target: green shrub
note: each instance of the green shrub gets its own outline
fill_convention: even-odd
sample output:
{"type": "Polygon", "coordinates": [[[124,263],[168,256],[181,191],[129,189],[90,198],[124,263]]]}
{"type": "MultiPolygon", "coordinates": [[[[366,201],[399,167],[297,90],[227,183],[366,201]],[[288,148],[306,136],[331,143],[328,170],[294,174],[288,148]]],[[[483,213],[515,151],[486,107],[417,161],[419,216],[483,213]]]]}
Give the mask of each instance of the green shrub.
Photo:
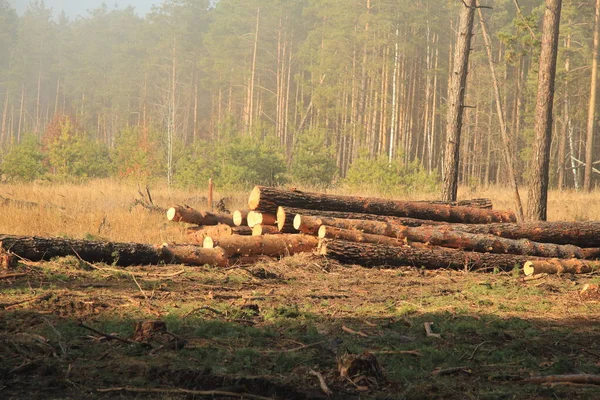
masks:
{"type": "Polygon", "coordinates": [[[29,182],[39,178],[45,174],[47,169],[44,164],[44,156],[42,152],[41,144],[36,136],[32,134],[24,135],[23,140],[18,144],[12,147],[4,157],[0,168],[3,174],[12,179],[29,182]]]}
{"type": "Polygon", "coordinates": [[[290,171],[294,182],[307,185],[319,187],[327,187],[331,186],[337,174],[337,168],[335,154],[332,148],[327,146],[324,132],[319,130],[304,133],[298,136],[294,149],[290,171]]]}
{"type": "Polygon", "coordinates": [[[146,179],[160,175],[162,164],[159,155],[160,155],[158,135],[155,130],[149,130],[145,131],[138,128],[128,128],[119,132],[115,140],[115,146],[112,152],[112,160],[116,174],[121,178],[146,179]]]}
{"type": "Polygon", "coordinates": [[[386,156],[380,156],[372,159],[363,152],[359,156],[351,165],[344,181],[345,184],[352,189],[372,188],[376,191],[386,195],[404,194],[416,191],[435,191],[439,183],[438,175],[428,174],[426,170],[420,166],[419,162],[416,160],[406,166],[399,160],[393,160],[391,165],[386,156]]]}

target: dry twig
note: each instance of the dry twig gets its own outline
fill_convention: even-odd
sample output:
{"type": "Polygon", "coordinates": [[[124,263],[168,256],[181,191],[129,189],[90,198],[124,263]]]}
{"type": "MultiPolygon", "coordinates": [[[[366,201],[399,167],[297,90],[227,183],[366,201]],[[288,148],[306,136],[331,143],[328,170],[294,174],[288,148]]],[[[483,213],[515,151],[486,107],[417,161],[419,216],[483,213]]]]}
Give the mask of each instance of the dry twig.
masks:
{"type": "Polygon", "coordinates": [[[369,337],[368,335],[363,332],[359,331],[355,331],[343,325],[342,328],[342,329],[344,332],[356,335],[363,337],[369,337]]]}
{"type": "Polygon", "coordinates": [[[148,344],[135,341],[118,337],[118,336],[108,334],[95,329],[80,322],[78,325],[79,326],[83,328],[87,329],[101,336],[111,340],[116,340],[126,344],[134,344],[141,345],[144,347],[152,347],[148,344]]]}
{"type": "Polygon", "coordinates": [[[323,376],[320,372],[315,371],[311,369],[309,372],[309,374],[318,378],[321,390],[328,396],[334,395],[333,394],[333,392],[329,388],[323,376]]]}
{"type": "Polygon", "coordinates": [[[272,398],[246,393],[237,393],[225,391],[215,390],[202,391],[177,388],[173,389],[165,388],[164,389],[158,388],[151,388],[147,389],[145,388],[123,387],[117,387],[113,388],[101,388],[97,389],[97,392],[102,393],[119,392],[142,393],[169,394],[185,394],[199,396],[211,396],[232,397],[245,399],[266,400],[272,400],[272,398]]]}
{"type": "Polygon", "coordinates": [[[431,327],[433,324],[433,322],[425,322],[424,325],[427,336],[428,337],[442,338],[441,337],[441,335],[433,332],[431,328],[431,327]]]}

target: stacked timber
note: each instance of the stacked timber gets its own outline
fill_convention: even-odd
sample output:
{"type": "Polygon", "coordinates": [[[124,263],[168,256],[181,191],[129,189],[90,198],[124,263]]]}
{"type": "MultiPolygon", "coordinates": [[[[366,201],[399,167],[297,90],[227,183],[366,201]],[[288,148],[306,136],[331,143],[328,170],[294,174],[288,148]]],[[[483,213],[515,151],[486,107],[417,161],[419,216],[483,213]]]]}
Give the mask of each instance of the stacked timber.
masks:
{"type": "Polygon", "coordinates": [[[166,212],[168,221],[187,223],[187,238],[183,244],[164,244],[159,246],[131,243],[112,243],[0,235],[0,253],[4,250],[23,258],[35,261],[58,256],[74,255],[88,262],[102,262],[125,266],[129,265],[177,263],[223,267],[242,262],[247,263],[262,257],[284,257],[299,253],[317,254],[343,263],[372,267],[413,266],[423,268],[491,269],[512,270],[519,267],[528,275],[540,273],[587,273],[600,270],[600,221],[576,222],[539,222],[517,223],[514,212],[494,210],[489,199],[477,199],[451,203],[432,201],[410,201],[336,195],[258,186],[249,194],[248,209],[227,213],[215,213],[186,206],[174,206],[166,212]]]}

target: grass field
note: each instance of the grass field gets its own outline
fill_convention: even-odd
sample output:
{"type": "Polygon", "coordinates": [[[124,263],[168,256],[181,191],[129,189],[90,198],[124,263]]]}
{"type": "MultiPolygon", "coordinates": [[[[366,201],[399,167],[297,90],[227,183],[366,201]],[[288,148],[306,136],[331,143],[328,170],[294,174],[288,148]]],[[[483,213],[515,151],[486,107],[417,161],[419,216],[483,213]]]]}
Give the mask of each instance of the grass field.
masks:
{"type": "MultiPolygon", "coordinates": [[[[600,399],[599,385],[544,385],[523,383],[522,378],[539,375],[582,373],[600,374],[600,291],[581,291],[585,284],[600,285],[599,275],[547,277],[527,281],[517,271],[496,274],[467,271],[429,271],[416,268],[372,269],[342,265],[309,255],[298,255],[280,261],[226,269],[171,266],[118,269],[108,265],[89,265],[72,256],[44,263],[20,262],[16,270],[0,271],[0,399],[124,399],[237,398],[313,399],[326,398],[311,370],[321,372],[337,399],[600,399]],[[360,354],[366,350],[375,355],[388,381],[354,384],[338,378],[337,358],[346,353],[360,354]],[[126,339],[132,338],[135,322],[152,319],[165,321],[169,331],[185,342],[183,349],[176,349],[169,335],[152,339],[150,348],[103,338],[80,324],[126,339]],[[423,323],[433,321],[432,330],[441,337],[427,337],[423,323]],[[213,390],[231,393],[227,395],[197,393],[213,390]]],[[[131,204],[137,196],[137,188],[105,181],[83,186],[0,186],[1,197],[38,202],[40,206],[28,209],[0,205],[0,233],[162,243],[184,240],[184,227],[166,222],[166,217],[131,204]]],[[[598,194],[562,193],[551,193],[549,213],[551,219],[578,220],[599,219],[598,194]]],[[[202,194],[156,188],[152,190],[155,204],[164,207],[184,203],[200,207],[202,194]]],[[[461,198],[491,197],[497,209],[511,207],[507,190],[495,188],[478,193],[462,191],[461,198]]],[[[243,206],[247,194],[228,195],[231,209],[243,206]]],[[[409,199],[431,198],[435,195],[412,194],[409,199]]]]}

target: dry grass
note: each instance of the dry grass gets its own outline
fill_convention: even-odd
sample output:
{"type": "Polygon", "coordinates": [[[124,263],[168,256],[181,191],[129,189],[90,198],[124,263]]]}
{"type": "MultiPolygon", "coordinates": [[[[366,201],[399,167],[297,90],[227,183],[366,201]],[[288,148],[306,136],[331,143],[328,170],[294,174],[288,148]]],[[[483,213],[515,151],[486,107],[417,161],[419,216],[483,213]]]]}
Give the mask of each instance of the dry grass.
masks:
{"type": "MultiPolygon", "coordinates": [[[[4,217],[0,219],[0,233],[7,234],[49,236],[62,236],[76,238],[98,238],[115,241],[126,241],[146,243],[181,242],[185,239],[183,224],[170,224],[162,214],[152,213],[139,206],[131,207],[134,199],[139,198],[136,185],[107,180],[100,180],[84,185],[62,184],[53,185],[45,184],[5,184],[0,187],[0,196],[12,199],[29,201],[39,203],[40,207],[24,208],[12,205],[0,206],[4,217]],[[48,203],[58,207],[47,207],[48,203]]],[[[549,213],[549,220],[600,220],[600,192],[578,193],[572,191],[550,192],[549,213]]],[[[152,194],[156,205],[167,208],[176,204],[188,204],[201,209],[205,205],[201,198],[207,196],[205,191],[185,191],[163,187],[152,187],[152,194]]],[[[498,187],[492,187],[479,191],[472,191],[467,188],[461,188],[459,198],[490,197],[496,209],[512,209],[512,197],[509,189],[498,187]]],[[[244,191],[232,193],[215,193],[215,199],[228,198],[228,205],[231,209],[244,208],[248,193],[244,191]]],[[[412,193],[402,197],[406,200],[419,200],[436,199],[438,193],[412,193]]],[[[365,196],[377,196],[378,194],[368,190],[358,194],[365,196]]],[[[338,190],[334,193],[351,194],[345,190],[338,190]]]]}

